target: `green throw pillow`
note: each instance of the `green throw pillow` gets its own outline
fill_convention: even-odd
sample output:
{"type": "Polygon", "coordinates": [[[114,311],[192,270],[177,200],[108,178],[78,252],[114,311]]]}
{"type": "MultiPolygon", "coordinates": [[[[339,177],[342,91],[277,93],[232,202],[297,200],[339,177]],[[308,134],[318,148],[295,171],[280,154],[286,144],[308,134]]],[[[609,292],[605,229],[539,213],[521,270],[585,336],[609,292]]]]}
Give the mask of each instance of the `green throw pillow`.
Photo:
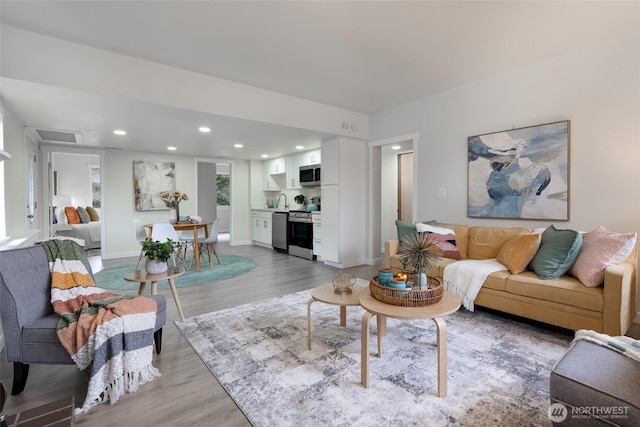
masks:
{"type": "MultiPolygon", "coordinates": [[[[401,241],[408,235],[417,231],[415,224],[411,223],[404,222],[396,219],[395,223],[397,228],[398,240],[401,241]]],[[[429,225],[435,226],[437,222],[436,220],[430,220],[422,222],[429,225]]]]}
{"type": "Polygon", "coordinates": [[[559,230],[552,224],[542,233],[540,246],[536,254],[529,265],[529,269],[533,270],[541,279],[552,279],[557,278],[563,275],[571,268],[577,257],[582,244],[582,234],[576,231],[567,229],[559,230]]]}

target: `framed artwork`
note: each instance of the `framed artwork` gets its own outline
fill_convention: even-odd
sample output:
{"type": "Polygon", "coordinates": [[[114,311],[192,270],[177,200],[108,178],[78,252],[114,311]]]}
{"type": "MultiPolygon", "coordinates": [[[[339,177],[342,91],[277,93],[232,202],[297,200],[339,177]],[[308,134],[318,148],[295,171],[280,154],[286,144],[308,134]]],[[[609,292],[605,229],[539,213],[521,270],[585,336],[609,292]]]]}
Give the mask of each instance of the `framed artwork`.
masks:
{"type": "Polygon", "coordinates": [[[134,202],[136,211],[169,210],[160,197],[160,193],[164,191],[174,192],[176,187],[175,182],[175,162],[133,161],[134,183],[134,202]]]}
{"type": "Polygon", "coordinates": [[[468,137],[468,217],[569,220],[569,120],[468,137]]]}

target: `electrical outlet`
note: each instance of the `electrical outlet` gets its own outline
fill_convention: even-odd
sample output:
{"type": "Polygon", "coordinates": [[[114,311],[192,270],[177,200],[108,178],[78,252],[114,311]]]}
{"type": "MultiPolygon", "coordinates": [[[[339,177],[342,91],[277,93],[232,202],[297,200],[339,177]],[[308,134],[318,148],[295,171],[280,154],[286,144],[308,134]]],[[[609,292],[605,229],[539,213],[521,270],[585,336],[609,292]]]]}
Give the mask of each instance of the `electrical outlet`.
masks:
{"type": "Polygon", "coordinates": [[[446,197],[446,188],[437,188],[436,191],[436,197],[441,198],[442,198],[446,197]]]}

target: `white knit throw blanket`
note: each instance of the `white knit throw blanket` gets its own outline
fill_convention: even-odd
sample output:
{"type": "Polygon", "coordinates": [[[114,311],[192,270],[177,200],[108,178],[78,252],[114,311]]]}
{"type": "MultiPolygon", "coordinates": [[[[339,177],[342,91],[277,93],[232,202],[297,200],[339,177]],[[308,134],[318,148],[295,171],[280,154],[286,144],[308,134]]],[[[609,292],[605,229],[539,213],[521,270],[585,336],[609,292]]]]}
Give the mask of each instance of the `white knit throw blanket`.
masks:
{"type": "Polygon", "coordinates": [[[479,291],[488,275],[496,271],[507,270],[506,267],[495,259],[488,259],[484,260],[461,260],[448,265],[444,268],[443,278],[445,290],[449,291],[458,297],[466,309],[470,311],[474,311],[474,301],[479,291]]]}

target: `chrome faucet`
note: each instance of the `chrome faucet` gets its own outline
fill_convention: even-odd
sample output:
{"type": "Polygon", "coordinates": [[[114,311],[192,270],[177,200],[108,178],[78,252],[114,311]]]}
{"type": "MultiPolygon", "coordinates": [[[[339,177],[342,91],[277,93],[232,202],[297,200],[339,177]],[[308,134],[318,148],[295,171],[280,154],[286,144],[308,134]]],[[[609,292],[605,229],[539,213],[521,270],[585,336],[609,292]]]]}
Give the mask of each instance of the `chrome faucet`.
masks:
{"type": "Polygon", "coordinates": [[[283,193],[282,193],[278,196],[277,201],[279,204],[280,197],[283,196],[284,196],[285,200],[285,203],[284,208],[287,209],[289,207],[287,199],[287,195],[283,193]]]}

